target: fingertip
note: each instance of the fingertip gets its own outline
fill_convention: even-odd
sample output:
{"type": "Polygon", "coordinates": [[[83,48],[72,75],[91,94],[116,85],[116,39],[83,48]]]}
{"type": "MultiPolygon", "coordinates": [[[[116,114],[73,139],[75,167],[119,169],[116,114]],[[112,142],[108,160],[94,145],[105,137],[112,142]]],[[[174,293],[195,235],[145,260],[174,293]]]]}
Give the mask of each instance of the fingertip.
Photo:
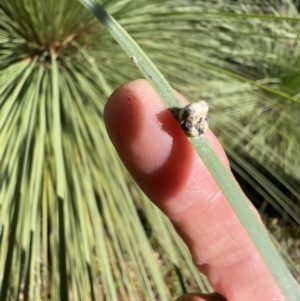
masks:
{"type": "Polygon", "coordinates": [[[169,110],[165,108],[156,92],[152,88],[146,80],[136,80],[125,85],[116,90],[110,97],[105,108],[104,115],[104,119],[108,133],[121,159],[136,181],[150,198],[155,202],[155,199],[164,199],[167,195],[174,194],[181,186],[191,167],[194,151],[192,147],[182,132],[179,126],[169,110]]]}

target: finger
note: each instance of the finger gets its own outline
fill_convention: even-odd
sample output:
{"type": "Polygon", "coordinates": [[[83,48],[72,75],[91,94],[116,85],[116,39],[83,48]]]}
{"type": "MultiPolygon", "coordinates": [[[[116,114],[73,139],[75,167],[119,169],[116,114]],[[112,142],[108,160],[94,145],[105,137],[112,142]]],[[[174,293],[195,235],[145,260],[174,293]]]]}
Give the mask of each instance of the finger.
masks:
{"type": "MultiPolygon", "coordinates": [[[[143,80],[137,80],[121,87],[110,97],[105,108],[104,117],[108,133],[120,157],[135,180],[152,201],[168,216],[188,247],[195,263],[201,271],[207,275],[215,290],[227,297],[228,300],[281,300],[278,290],[272,278],[232,209],[219,189],[216,183],[170,113],[162,104],[158,96],[147,82],[143,80]]],[[[228,167],[227,159],[221,146],[211,131],[207,131],[205,135],[221,158],[228,167]]],[[[183,104],[187,102],[181,97],[183,104]]]]}

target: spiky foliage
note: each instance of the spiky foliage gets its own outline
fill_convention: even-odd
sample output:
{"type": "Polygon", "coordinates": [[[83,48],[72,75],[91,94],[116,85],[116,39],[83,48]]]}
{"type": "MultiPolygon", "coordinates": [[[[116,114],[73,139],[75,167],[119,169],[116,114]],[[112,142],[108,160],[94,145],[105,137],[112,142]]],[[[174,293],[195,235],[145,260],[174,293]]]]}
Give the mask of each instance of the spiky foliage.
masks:
{"type": "MultiPolygon", "coordinates": [[[[29,300],[100,300],[104,295],[110,300],[168,300],[187,288],[198,287],[205,291],[209,287],[193,267],[186,249],[180,242],[167,221],[145,198],[132,181],[120,163],[106,134],[102,118],[103,107],[108,96],[118,85],[140,76],[135,67],[98,22],[75,0],[50,1],[42,2],[31,0],[3,0],[0,5],[0,213],[1,230],[0,241],[1,300],[16,300],[18,295],[29,300]]],[[[298,78],[299,44],[297,40],[298,14],[292,1],[262,1],[214,1],[214,5],[205,1],[140,1],[119,0],[101,2],[128,31],[163,72],[173,86],[192,100],[203,98],[210,102],[212,109],[212,127],[218,134],[231,158],[236,171],[266,199],[287,212],[286,218],[294,225],[299,222],[299,210],[291,200],[299,198],[300,193],[296,186],[299,176],[299,133],[296,129],[299,115],[298,78]],[[261,166],[275,176],[288,193],[284,194],[271,183],[261,171],[261,166]]]]}

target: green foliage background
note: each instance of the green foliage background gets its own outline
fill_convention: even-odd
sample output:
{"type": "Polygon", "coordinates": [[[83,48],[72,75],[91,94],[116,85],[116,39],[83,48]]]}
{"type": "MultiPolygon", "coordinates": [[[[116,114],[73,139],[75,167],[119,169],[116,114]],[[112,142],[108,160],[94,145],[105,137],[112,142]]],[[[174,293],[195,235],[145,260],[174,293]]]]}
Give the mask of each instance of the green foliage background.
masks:
{"type": "MultiPolygon", "coordinates": [[[[75,0],[51,0],[43,2],[32,0],[3,0],[0,4],[0,269],[1,288],[0,300],[17,300],[18,296],[28,300],[100,300],[105,297],[109,300],[168,300],[187,290],[210,290],[208,283],[195,269],[185,248],[168,222],[138,189],[121,164],[106,134],[102,118],[104,104],[111,92],[121,84],[141,76],[135,66],[97,21],[75,0]]],[[[300,213],[299,204],[300,152],[299,107],[299,15],[294,1],[241,1],[174,1],[119,0],[101,2],[138,43],[176,89],[192,101],[204,99],[210,103],[211,127],[222,142],[231,160],[232,166],[249,195],[262,209],[268,204],[281,214],[287,228],[299,236],[300,213]]],[[[299,276],[299,269],[292,259],[287,257],[294,274],[299,276]]]]}

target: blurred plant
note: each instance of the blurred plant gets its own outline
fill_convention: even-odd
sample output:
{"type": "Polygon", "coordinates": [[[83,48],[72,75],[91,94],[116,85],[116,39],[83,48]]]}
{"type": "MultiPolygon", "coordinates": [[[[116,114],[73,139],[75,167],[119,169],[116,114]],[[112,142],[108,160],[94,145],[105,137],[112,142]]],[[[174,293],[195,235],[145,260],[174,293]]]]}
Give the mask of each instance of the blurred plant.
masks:
{"type": "MultiPolygon", "coordinates": [[[[115,88],[129,80],[140,77],[140,73],[110,36],[76,0],[47,1],[42,3],[34,0],[3,0],[0,4],[0,240],[1,300],[16,300],[18,295],[26,300],[100,300],[105,297],[109,300],[168,300],[187,289],[209,290],[209,286],[194,268],[187,251],[166,219],[148,202],[121,165],[106,134],[102,118],[103,107],[108,96],[115,88]]],[[[173,86],[192,101],[201,98],[208,100],[211,107],[211,126],[218,135],[231,158],[233,167],[248,185],[280,212],[293,227],[299,225],[300,218],[299,199],[300,158],[299,115],[299,28],[298,13],[293,1],[199,1],[159,0],[150,1],[109,0],[100,2],[126,29],[161,70],[173,86]],[[274,177],[273,183],[266,177],[274,177]]]]}

